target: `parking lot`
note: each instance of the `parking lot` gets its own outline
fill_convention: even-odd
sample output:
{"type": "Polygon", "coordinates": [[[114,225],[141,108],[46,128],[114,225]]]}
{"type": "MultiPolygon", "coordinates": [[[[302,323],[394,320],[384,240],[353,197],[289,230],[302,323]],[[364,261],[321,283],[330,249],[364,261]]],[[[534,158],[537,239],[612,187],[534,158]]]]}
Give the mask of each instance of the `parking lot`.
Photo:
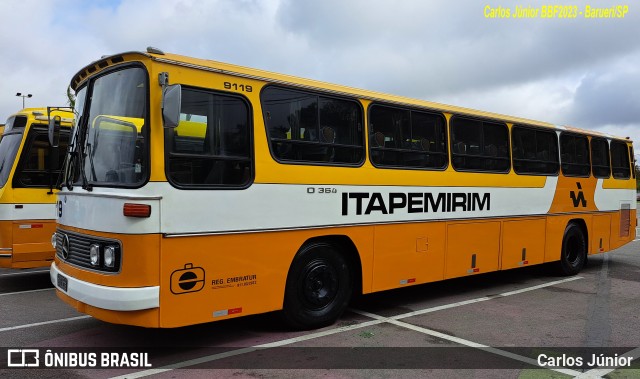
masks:
{"type": "Polygon", "coordinates": [[[46,269],[20,271],[0,270],[0,368],[0,377],[130,378],[143,377],[170,378],[193,377],[249,377],[386,378],[397,377],[560,378],[564,377],[615,378],[640,377],[640,351],[640,240],[610,253],[589,257],[588,266],[576,277],[555,277],[543,266],[482,275],[373,294],[355,300],[346,314],[334,325],[320,330],[297,332],[286,329],[275,313],[175,329],[158,330],[108,324],[75,312],[56,297],[46,269]],[[39,369],[7,368],[7,350],[35,348],[57,352],[145,352],[152,367],[110,369],[73,368],[39,369]],[[575,357],[582,357],[588,363],[594,357],[616,359],[613,365],[575,365],[575,357]],[[537,366],[541,361],[547,364],[547,369],[537,366]]]}

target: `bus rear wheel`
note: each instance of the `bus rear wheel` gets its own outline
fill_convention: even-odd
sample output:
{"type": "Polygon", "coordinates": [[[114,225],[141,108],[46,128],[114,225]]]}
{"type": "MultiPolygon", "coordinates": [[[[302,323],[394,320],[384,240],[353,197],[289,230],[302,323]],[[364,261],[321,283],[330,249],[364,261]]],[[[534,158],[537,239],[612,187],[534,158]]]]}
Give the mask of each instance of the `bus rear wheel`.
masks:
{"type": "Polygon", "coordinates": [[[586,239],[582,230],[578,225],[572,222],[568,224],[563,237],[562,248],[560,260],[557,264],[557,270],[561,275],[568,276],[575,275],[580,272],[586,262],[587,256],[587,248],[586,239]]]}
{"type": "Polygon", "coordinates": [[[283,316],[288,325],[296,329],[313,329],[329,325],[335,322],[345,310],[350,300],[353,285],[351,272],[347,261],[333,245],[326,243],[312,243],[302,247],[294,259],[289,271],[286,284],[283,308],[283,316]]]}

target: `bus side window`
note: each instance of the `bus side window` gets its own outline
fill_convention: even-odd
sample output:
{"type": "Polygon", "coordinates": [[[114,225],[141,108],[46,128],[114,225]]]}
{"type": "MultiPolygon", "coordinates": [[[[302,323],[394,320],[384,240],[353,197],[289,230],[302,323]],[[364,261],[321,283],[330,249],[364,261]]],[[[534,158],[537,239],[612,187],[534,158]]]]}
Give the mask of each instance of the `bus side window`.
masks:
{"type": "Polygon", "coordinates": [[[635,170],[636,164],[633,146],[629,146],[629,154],[631,161],[631,167],[632,165],[631,172],[632,178],[636,179],[636,168],[635,170]]]}
{"type": "Polygon", "coordinates": [[[370,134],[370,155],[372,163],[381,168],[441,169],[447,167],[448,161],[446,146],[446,120],[442,114],[411,109],[407,109],[389,105],[375,104],[370,107],[369,115],[371,123],[370,134]]]}
{"type": "Polygon", "coordinates": [[[183,87],[180,122],[175,129],[166,129],[165,139],[173,141],[167,144],[167,176],[172,183],[178,186],[223,187],[243,187],[249,184],[252,177],[251,172],[252,167],[249,110],[248,104],[240,97],[233,95],[227,95],[183,87]]]}
{"type": "Polygon", "coordinates": [[[514,170],[517,174],[532,175],[557,175],[559,168],[557,137],[555,131],[538,128],[515,125],[512,129],[512,145],[514,170]]]}
{"type": "Polygon", "coordinates": [[[282,163],[295,163],[345,165],[358,165],[364,157],[363,124],[361,106],[356,102],[349,99],[336,98],[302,91],[269,86],[262,92],[261,100],[264,111],[264,119],[269,141],[270,151],[275,160],[282,163]]]}
{"type": "Polygon", "coordinates": [[[611,158],[613,177],[617,179],[628,179],[631,177],[629,156],[627,146],[624,142],[618,141],[611,141],[610,150],[611,148],[611,158]]]}
{"type": "Polygon", "coordinates": [[[506,124],[458,116],[453,116],[450,123],[451,129],[452,161],[454,169],[462,171],[496,172],[505,173],[509,171],[510,167],[508,130],[506,124]]]}
{"type": "Polygon", "coordinates": [[[563,174],[567,176],[584,177],[588,177],[591,171],[590,164],[588,146],[588,138],[585,136],[563,132],[560,137],[561,166],[563,174]]]}
{"type": "Polygon", "coordinates": [[[608,143],[606,139],[602,138],[593,137],[591,141],[592,172],[594,177],[599,178],[609,178],[611,175],[611,166],[609,156],[609,147],[608,143]]]}

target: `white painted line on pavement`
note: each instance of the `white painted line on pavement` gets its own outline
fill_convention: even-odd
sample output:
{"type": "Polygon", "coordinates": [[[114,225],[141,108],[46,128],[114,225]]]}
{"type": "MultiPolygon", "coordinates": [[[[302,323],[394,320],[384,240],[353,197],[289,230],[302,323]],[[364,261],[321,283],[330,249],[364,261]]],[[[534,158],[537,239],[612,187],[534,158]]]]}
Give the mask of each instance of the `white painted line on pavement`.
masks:
{"type": "Polygon", "coordinates": [[[55,290],[53,289],[55,288],[47,288],[43,289],[40,289],[23,291],[13,292],[8,293],[4,293],[0,294],[0,298],[2,296],[16,295],[30,293],[55,290]]]}
{"type": "Polygon", "coordinates": [[[211,355],[180,362],[159,368],[126,374],[121,376],[113,377],[110,379],[129,379],[140,378],[165,372],[177,369],[196,365],[234,356],[252,352],[261,349],[277,347],[289,345],[298,342],[322,337],[347,331],[383,323],[383,321],[374,320],[365,322],[358,324],[340,327],[278,341],[239,349],[211,355]]]}
{"type": "MultiPolygon", "coordinates": [[[[576,376],[576,379],[599,378],[603,377],[615,371],[620,368],[625,368],[623,367],[619,367],[615,368],[598,368],[590,370],[580,375],[576,376]]],[[[620,356],[620,357],[631,358],[632,361],[640,358],[640,347],[632,350],[620,356]]]]}
{"type": "Polygon", "coordinates": [[[89,318],[92,316],[84,315],[80,316],[62,319],[53,320],[35,323],[15,326],[11,327],[0,328],[0,332],[10,331],[15,330],[33,327],[52,324],[72,321],[89,318]]]}
{"type": "Polygon", "coordinates": [[[457,307],[461,306],[485,301],[501,297],[509,296],[539,289],[564,283],[576,280],[583,279],[583,277],[578,276],[574,276],[569,278],[563,279],[517,290],[505,292],[494,296],[486,296],[482,297],[458,302],[419,310],[391,317],[389,318],[396,320],[414,316],[457,307]]]}
{"type": "MultiPolygon", "coordinates": [[[[340,327],[291,338],[279,341],[243,348],[223,353],[215,354],[176,363],[153,369],[146,370],[113,377],[110,379],[129,379],[140,378],[167,372],[176,369],[188,367],[225,358],[248,353],[261,349],[277,347],[289,345],[298,342],[322,337],[343,332],[362,328],[387,322],[411,325],[403,322],[397,321],[398,318],[410,317],[419,314],[428,313],[474,303],[517,294],[563,283],[583,278],[578,276],[503,293],[496,296],[483,297],[441,306],[430,308],[424,310],[407,313],[397,316],[386,318],[365,312],[352,309],[350,310],[356,313],[374,318],[374,320],[358,324],[340,327]]],[[[496,350],[505,353],[500,355],[506,356],[511,353],[495,349],[496,350]]],[[[522,359],[529,359],[514,354],[513,355],[522,359]]],[[[573,375],[580,374],[576,371],[573,375]]],[[[449,338],[457,338],[455,337],[449,336],[449,338]]],[[[494,349],[487,346],[488,349],[494,349]]]]}
{"type": "MultiPolygon", "coordinates": [[[[485,345],[477,343],[457,337],[448,335],[432,330],[397,320],[389,320],[388,322],[398,326],[450,341],[466,346],[476,348],[483,351],[526,363],[534,366],[538,366],[537,360],[506,351],[495,348],[485,345]]],[[[583,373],[574,370],[563,368],[559,368],[543,367],[549,370],[565,374],[575,376],[583,373]]]]}

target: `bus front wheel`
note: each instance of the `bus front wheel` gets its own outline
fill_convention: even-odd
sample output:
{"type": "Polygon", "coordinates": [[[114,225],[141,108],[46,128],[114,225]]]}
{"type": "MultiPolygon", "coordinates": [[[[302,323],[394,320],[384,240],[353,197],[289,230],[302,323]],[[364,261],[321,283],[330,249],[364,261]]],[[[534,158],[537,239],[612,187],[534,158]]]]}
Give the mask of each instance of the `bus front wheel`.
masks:
{"type": "Polygon", "coordinates": [[[347,261],[333,245],[321,242],[304,245],[294,259],[289,271],[286,284],[283,308],[283,315],[286,322],[292,327],[298,329],[310,329],[322,327],[334,323],[347,307],[352,293],[352,276],[347,261]]]}
{"type": "Polygon", "coordinates": [[[587,255],[587,246],[584,234],[581,228],[576,223],[569,223],[564,233],[560,260],[557,264],[557,271],[562,275],[568,276],[578,274],[586,263],[587,255]]]}

